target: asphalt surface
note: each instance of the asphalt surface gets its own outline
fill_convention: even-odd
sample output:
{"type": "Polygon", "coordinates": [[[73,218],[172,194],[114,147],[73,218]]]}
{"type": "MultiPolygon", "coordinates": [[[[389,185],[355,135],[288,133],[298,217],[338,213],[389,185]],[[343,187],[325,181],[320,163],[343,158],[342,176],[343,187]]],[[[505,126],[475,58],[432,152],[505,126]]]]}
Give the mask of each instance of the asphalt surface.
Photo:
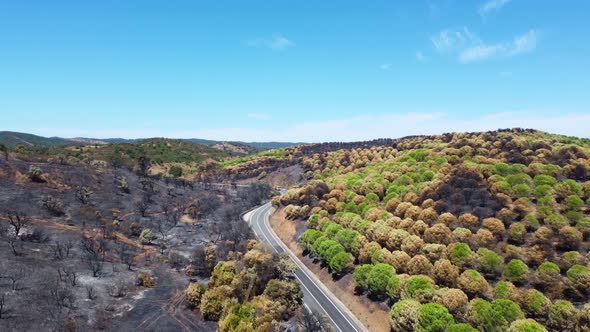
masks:
{"type": "Polygon", "coordinates": [[[258,238],[268,244],[278,253],[287,252],[298,267],[294,274],[301,286],[303,293],[303,301],[308,310],[315,311],[328,317],[335,330],[342,332],[365,332],[367,330],[354,316],[317,278],[288,248],[278,237],[270,227],[268,220],[272,207],[270,202],[260,207],[245,215],[245,219],[250,223],[251,227],[258,238]]]}

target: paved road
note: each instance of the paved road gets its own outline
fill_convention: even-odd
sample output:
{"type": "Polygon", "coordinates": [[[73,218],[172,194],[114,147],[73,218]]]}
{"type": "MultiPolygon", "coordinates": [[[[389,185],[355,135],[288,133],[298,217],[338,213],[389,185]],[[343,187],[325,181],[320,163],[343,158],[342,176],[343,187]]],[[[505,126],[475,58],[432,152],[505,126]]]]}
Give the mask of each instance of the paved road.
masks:
{"type": "Polygon", "coordinates": [[[307,308],[325,315],[329,318],[335,330],[342,332],[365,332],[367,330],[354,316],[305,266],[287,247],[278,237],[270,227],[268,220],[272,207],[270,202],[243,216],[251,225],[254,232],[259,239],[267,243],[278,253],[287,252],[298,267],[294,274],[296,278],[302,286],[304,304],[307,308]]]}

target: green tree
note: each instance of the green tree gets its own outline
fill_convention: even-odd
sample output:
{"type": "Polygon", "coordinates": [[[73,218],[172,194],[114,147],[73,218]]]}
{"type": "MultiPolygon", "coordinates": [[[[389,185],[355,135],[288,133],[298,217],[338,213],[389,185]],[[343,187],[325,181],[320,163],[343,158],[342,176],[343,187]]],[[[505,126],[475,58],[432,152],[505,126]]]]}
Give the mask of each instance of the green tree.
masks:
{"type": "Polygon", "coordinates": [[[412,300],[403,300],[397,302],[393,305],[389,314],[389,320],[392,331],[409,332],[414,332],[416,329],[416,324],[418,319],[418,315],[421,305],[418,301],[412,300]]]}
{"type": "Polygon", "coordinates": [[[374,296],[378,298],[383,298],[386,293],[387,285],[390,279],[395,273],[394,268],[390,265],[382,263],[378,263],[371,269],[367,276],[367,284],[369,292],[374,296]]]}
{"type": "Polygon", "coordinates": [[[418,315],[416,330],[426,332],[444,332],[450,325],[455,323],[453,316],[448,312],[448,309],[441,305],[436,303],[428,303],[421,306],[418,315]]]}
{"type": "Polygon", "coordinates": [[[465,267],[470,265],[473,257],[473,253],[470,248],[466,243],[458,242],[453,245],[449,255],[451,262],[456,265],[461,267],[465,267]]]}
{"type": "Polygon", "coordinates": [[[528,267],[525,263],[520,260],[516,259],[512,259],[505,267],[503,271],[503,276],[508,280],[512,282],[521,282],[525,280],[528,269],[528,267]]]}
{"type": "Polygon", "coordinates": [[[341,275],[347,272],[352,268],[352,264],[354,260],[353,256],[349,253],[342,251],[332,257],[329,262],[330,269],[331,269],[333,274],[337,275],[341,275]]]}
{"type": "Polygon", "coordinates": [[[190,283],[185,292],[186,298],[190,306],[194,308],[199,306],[201,302],[201,299],[206,290],[206,289],[203,285],[196,283],[190,283]]]}
{"type": "Polygon", "coordinates": [[[368,288],[368,276],[374,265],[370,264],[364,264],[356,267],[353,274],[353,278],[356,284],[356,289],[362,291],[366,291],[368,288]]]}
{"type": "Polygon", "coordinates": [[[256,311],[253,305],[249,304],[236,304],[229,310],[229,314],[224,317],[219,323],[219,332],[231,332],[254,331],[254,321],[256,317],[256,311]]]}
{"type": "Polygon", "coordinates": [[[168,172],[171,175],[175,177],[180,177],[183,175],[183,171],[182,167],[176,165],[172,165],[174,166],[171,166],[168,172]]]}

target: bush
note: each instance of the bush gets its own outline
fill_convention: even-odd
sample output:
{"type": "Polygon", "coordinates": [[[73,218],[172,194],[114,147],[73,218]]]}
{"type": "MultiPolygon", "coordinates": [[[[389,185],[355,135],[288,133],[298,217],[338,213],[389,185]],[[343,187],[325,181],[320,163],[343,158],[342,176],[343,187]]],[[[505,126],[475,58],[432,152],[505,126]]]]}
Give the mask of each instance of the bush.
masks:
{"type": "Polygon", "coordinates": [[[462,314],[467,305],[469,300],[467,296],[462,290],[453,288],[442,288],[435,292],[434,302],[442,305],[445,307],[454,315],[462,314]]]}
{"type": "Polygon", "coordinates": [[[155,286],[155,280],[147,273],[142,271],[138,273],[137,278],[137,285],[148,288],[151,288],[155,286]]]}
{"type": "Polygon", "coordinates": [[[412,276],[406,281],[402,296],[405,299],[416,299],[420,300],[429,299],[433,295],[434,289],[434,282],[429,277],[425,276],[412,276]]]}
{"type": "Polygon", "coordinates": [[[590,293],[590,269],[586,266],[576,264],[570,268],[567,272],[567,279],[576,290],[582,294],[586,294],[590,293]]]}
{"type": "Polygon", "coordinates": [[[407,268],[407,272],[412,275],[431,275],[433,271],[433,265],[425,256],[421,255],[415,255],[408,263],[407,268]]]}
{"type": "Polygon", "coordinates": [[[583,239],[583,234],[575,228],[571,226],[564,226],[559,231],[559,247],[566,250],[576,250],[580,245],[583,239]]]}
{"type": "Polygon", "coordinates": [[[478,271],[470,269],[463,272],[460,276],[458,280],[458,287],[471,297],[481,296],[485,297],[489,297],[490,287],[487,281],[478,271]]]}
{"type": "Polygon", "coordinates": [[[495,276],[499,276],[502,271],[504,263],[504,259],[503,257],[488,249],[484,248],[481,248],[477,250],[478,260],[482,272],[489,275],[495,276]]]}
{"type": "Polygon", "coordinates": [[[398,274],[391,276],[391,277],[388,282],[386,288],[386,292],[389,297],[394,301],[398,301],[401,297],[402,287],[402,280],[398,274]]]}
{"type": "Polygon", "coordinates": [[[508,280],[515,283],[518,282],[522,282],[526,280],[527,275],[528,267],[525,263],[518,259],[512,259],[505,267],[503,271],[503,276],[508,280]]]}
{"type": "Polygon", "coordinates": [[[547,298],[542,293],[535,289],[529,289],[524,295],[524,307],[528,314],[533,317],[546,317],[550,309],[551,301],[547,298]]]}
{"type": "Polygon", "coordinates": [[[521,222],[517,222],[512,224],[511,224],[509,228],[509,240],[511,243],[518,244],[523,244],[525,241],[525,237],[527,232],[526,229],[525,225],[521,222]]]}
{"type": "Polygon", "coordinates": [[[550,283],[552,281],[558,280],[560,277],[560,269],[558,265],[554,263],[548,261],[544,261],[537,269],[537,274],[540,280],[541,280],[546,283],[550,283]]]}
{"type": "Polygon", "coordinates": [[[330,268],[335,275],[341,275],[347,272],[352,268],[352,264],[354,260],[353,256],[349,253],[345,252],[339,252],[330,259],[329,264],[330,268]]]}
{"type": "Polygon", "coordinates": [[[518,320],[512,323],[508,329],[507,332],[547,332],[547,330],[541,325],[534,320],[532,319],[521,319],[523,320],[518,320]]]}
{"type": "Polygon", "coordinates": [[[44,182],[44,181],[41,177],[41,176],[43,173],[43,171],[39,167],[32,165],[29,167],[28,174],[28,175],[31,181],[36,182],[44,182]]]}
{"type": "Polygon", "coordinates": [[[449,253],[449,257],[452,263],[460,267],[466,267],[470,266],[473,258],[473,253],[470,248],[466,243],[459,242],[449,245],[450,250],[449,253]]]}
{"type": "Polygon", "coordinates": [[[421,306],[418,313],[417,325],[416,326],[416,331],[433,332],[444,332],[450,325],[455,323],[453,316],[448,312],[447,308],[439,304],[433,303],[428,303],[421,306]]]}
{"type": "Polygon", "coordinates": [[[495,291],[495,298],[498,299],[513,299],[517,297],[517,293],[518,289],[511,282],[505,281],[500,281],[496,284],[495,291]]]}
{"type": "Polygon", "coordinates": [[[421,307],[420,303],[414,300],[403,300],[395,303],[392,307],[389,314],[389,320],[392,331],[408,332],[412,332],[416,330],[415,328],[417,324],[418,316],[421,307]]]}
{"type": "Polygon", "coordinates": [[[442,259],[435,262],[434,267],[434,275],[436,282],[445,286],[454,286],[459,276],[459,268],[451,263],[448,259],[442,259]]]}
{"type": "Polygon", "coordinates": [[[203,285],[196,283],[190,283],[185,292],[185,295],[188,303],[191,308],[195,308],[199,306],[201,302],[202,297],[206,290],[206,289],[203,285]]]}
{"type": "Polygon", "coordinates": [[[367,284],[369,292],[374,296],[378,298],[383,298],[386,294],[387,285],[392,276],[396,273],[392,266],[383,263],[379,263],[372,268],[367,275],[367,284]]]}
{"type": "Polygon", "coordinates": [[[492,302],[491,309],[495,312],[494,317],[501,317],[506,322],[506,326],[512,322],[519,319],[523,319],[524,315],[519,306],[519,305],[512,301],[507,299],[497,299],[492,302]]]}
{"type": "Polygon", "coordinates": [[[452,324],[447,328],[446,332],[478,332],[478,330],[468,324],[452,324]]]}
{"type": "Polygon", "coordinates": [[[557,300],[552,306],[549,313],[548,318],[548,327],[554,330],[559,331],[574,331],[578,313],[578,312],[571,302],[563,300],[557,300]]]}
{"type": "Polygon", "coordinates": [[[183,173],[183,169],[181,167],[174,165],[175,166],[171,166],[168,172],[168,174],[169,174],[175,177],[181,177],[183,173]]]}
{"type": "Polygon", "coordinates": [[[205,320],[214,321],[218,321],[221,317],[223,310],[224,306],[224,302],[229,300],[231,298],[232,290],[229,286],[224,285],[207,290],[203,295],[201,299],[200,308],[201,313],[205,320]]]}
{"type": "Polygon", "coordinates": [[[140,242],[144,245],[150,244],[153,240],[154,239],[154,235],[151,229],[147,228],[143,229],[139,236],[140,240],[140,242]]]}
{"type": "Polygon", "coordinates": [[[353,278],[356,284],[356,286],[357,290],[362,291],[366,291],[368,288],[368,284],[367,280],[369,272],[373,269],[373,265],[369,264],[364,264],[356,267],[353,274],[353,278]]]}

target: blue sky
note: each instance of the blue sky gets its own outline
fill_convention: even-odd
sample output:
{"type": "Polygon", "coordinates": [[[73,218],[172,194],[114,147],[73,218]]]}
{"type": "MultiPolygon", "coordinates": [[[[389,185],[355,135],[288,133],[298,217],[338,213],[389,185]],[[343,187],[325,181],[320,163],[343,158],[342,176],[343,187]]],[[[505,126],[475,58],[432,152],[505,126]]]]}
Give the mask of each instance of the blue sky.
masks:
{"type": "Polygon", "coordinates": [[[519,126],[587,137],[590,118],[590,24],[588,20],[590,1],[511,0],[451,1],[190,1],[170,0],[22,1],[0,1],[0,112],[3,116],[0,129],[30,132],[46,136],[139,137],[193,137],[230,140],[343,141],[458,131],[473,131],[519,126]]]}

